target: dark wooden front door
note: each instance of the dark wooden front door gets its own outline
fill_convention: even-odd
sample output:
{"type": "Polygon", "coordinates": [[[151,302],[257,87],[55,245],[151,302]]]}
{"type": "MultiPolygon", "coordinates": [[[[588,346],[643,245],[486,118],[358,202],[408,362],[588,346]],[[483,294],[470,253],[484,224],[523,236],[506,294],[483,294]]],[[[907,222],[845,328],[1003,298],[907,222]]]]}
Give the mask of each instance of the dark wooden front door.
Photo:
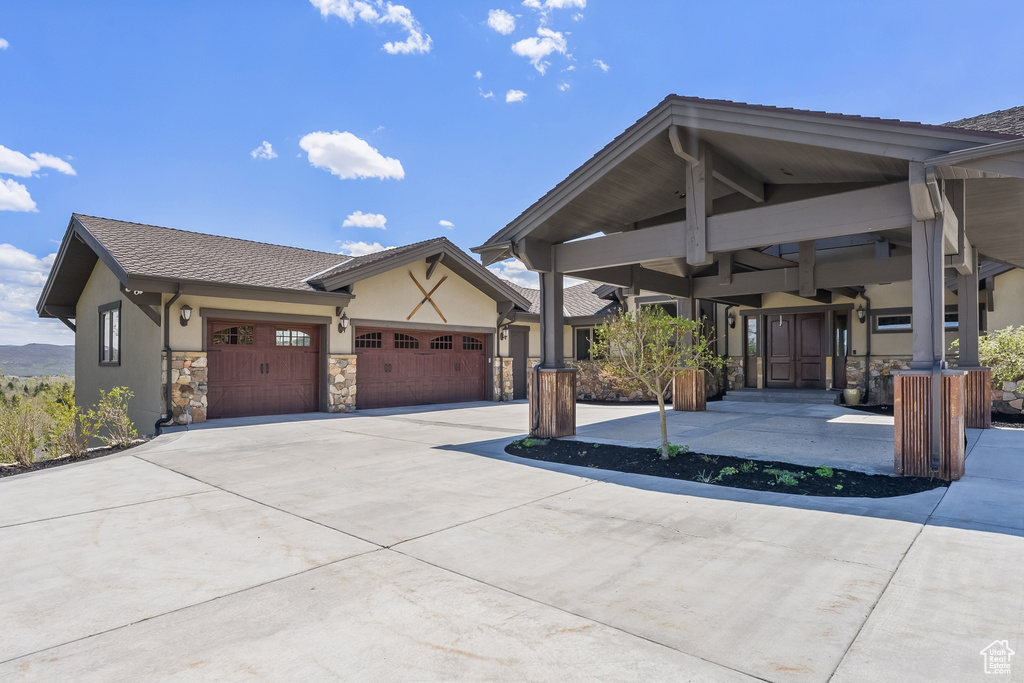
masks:
{"type": "Polygon", "coordinates": [[[517,400],[527,398],[527,393],[528,329],[518,329],[512,328],[510,332],[509,340],[510,344],[509,354],[513,360],[513,398],[517,400]]]}
{"type": "Polygon", "coordinates": [[[826,385],[826,365],[827,343],[824,313],[767,315],[765,328],[766,350],[765,386],[772,388],[815,388],[824,389],[826,385]]]}
{"type": "Polygon", "coordinates": [[[208,418],[218,418],[310,412],[319,410],[320,332],[318,326],[246,321],[208,321],[207,326],[208,381],[208,418]]]}
{"type": "Polygon", "coordinates": [[[359,328],[355,330],[355,351],[358,359],[356,404],[358,408],[374,408],[483,400],[487,397],[487,388],[490,375],[487,362],[487,335],[456,332],[359,328]]]}

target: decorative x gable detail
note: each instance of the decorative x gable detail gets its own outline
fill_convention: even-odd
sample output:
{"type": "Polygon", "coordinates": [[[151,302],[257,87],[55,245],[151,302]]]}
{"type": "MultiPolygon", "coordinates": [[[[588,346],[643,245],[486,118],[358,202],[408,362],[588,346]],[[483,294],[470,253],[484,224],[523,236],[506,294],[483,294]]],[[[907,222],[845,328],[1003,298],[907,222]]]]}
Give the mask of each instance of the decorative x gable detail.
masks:
{"type": "Polygon", "coordinates": [[[433,288],[428,293],[425,289],[418,281],[411,271],[408,271],[410,277],[424,296],[420,302],[407,317],[409,321],[425,303],[429,302],[443,322],[447,323],[447,320],[431,297],[434,293],[448,277],[447,275],[441,278],[433,288]]]}

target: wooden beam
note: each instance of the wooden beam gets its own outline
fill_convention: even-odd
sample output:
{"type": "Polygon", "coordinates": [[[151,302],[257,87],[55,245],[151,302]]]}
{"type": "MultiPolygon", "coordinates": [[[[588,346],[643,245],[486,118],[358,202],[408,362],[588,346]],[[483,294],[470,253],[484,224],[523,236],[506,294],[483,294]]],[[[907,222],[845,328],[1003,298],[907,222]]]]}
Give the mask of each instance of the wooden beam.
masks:
{"type": "Polygon", "coordinates": [[[718,265],[718,273],[719,283],[723,285],[731,284],[733,268],[733,252],[726,252],[716,255],[716,261],[718,265]]]}
{"type": "MultiPolygon", "coordinates": [[[[864,287],[834,287],[829,289],[833,295],[847,297],[852,299],[864,293],[864,287]]],[[[834,297],[833,302],[834,304],[834,297]]]]}
{"type": "Polygon", "coordinates": [[[641,289],[678,297],[689,297],[691,292],[691,285],[688,279],[637,266],[620,266],[614,267],[575,272],[574,277],[596,281],[627,288],[641,289]]]}
{"type": "Polygon", "coordinates": [[[955,242],[951,245],[947,243],[947,247],[952,253],[946,257],[946,266],[954,268],[961,275],[969,274],[977,260],[975,250],[966,236],[965,193],[965,182],[953,180],[945,182],[944,201],[944,211],[956,218],[956,231],[955,242]]]}
{"type": "MultiPolygon", "coordinates": [[[[528,238],[521,240],[514,245],[513,252],[526,265],[529,270],[540,272],[548,272],[553,270],[553,252],[551,244],[528,238]]],[[[568,272],[564,270],[560,272],[568,272]]]]}
{"type": "Polygon", "coordinates": [[[427,257],[426,260],[428,266],[425,279],[429,281],[436,268],[443,260],[444,256],[444,252],[440,252],[440,253],[427,257]]]}
{"type": "Polygon", "coordinates": [[[44,311],[49,315],[55,318],[76,318],[76,307],[72,306],[44,305],[44,311]]]}
{"type": "Polygon", "coordinates": [[[814,279],[814,275],[816,248],[816,244],[814,240],[809,240],[799,243],[799,295],[802,297],[812,297],[817,294],[817,290],[814,279]]]}
{"type": "Polygon", "coordinates": [[[765,247],[778,244],[903,228],[909,226],[913,218],[908,194],[902,182],[879,187],[857,190],[776,205],[767,206],[710,217],[707,221],[707,250],[713,252],[765,247]]]}
{"type": "MultiPolygon", "coordinates": [[[[794,242],[908,227],[913,219],[909,197],[903,182],[889,185],[846,192],[708,217],[706,221],[706,252],[735,251],[794,242]]],[[[675,258],[688,258],[688,245],[681,237],[687,233],[687,222],[674,222],[628,232],[555,245],[552,252],[557,270],[564,273],[675,258]]],[[[518,243],[518,255],[531,270],[541,271],[549,267],[542,244],[525,240],[518,243]]]]}
{"type": "Polygon", "coordinates": [[[875,254],[876,258],[889,258],[891,255],[891,243],[885,238],[880,238],[875,244],[875,254]]]}
{"type": "Polygon", "coordinates": [[[687,225],[683,222],[674,222],[658,226],[624,233],[618,233],[588,240],[557,244],[553,247],[554,261],[559,272],[567,273],[672,258],[686,258],[686,246],[683,237],[687,225]]]}
{"type": "Polygon", "coordinates": [[[749,249],[744,249],[736,252],[732,252],[735,262],[748,267],[760,270],[765,270],[797,266],[796,262],[760,251],[749,249]]]}
{"type": "Polygon", "coordinates": [[[933,220],[939,208],[932,203],[932,194],[928,186],[928,173],[924,163],[912,161],[909,164],[909,191],[912,211],[915,219],[919,221],[933,220]]]}
{"type": "MultiPolygon", "coordinates": [[[[871,259],[854,259],[848,261],[816,265],[815,270],[815,283],[822,289],[897,282],[911,280],[911,256],[901,256],[883,260],[871,259]]],[[[759,294],[773,292],[799,292],[799,267],[792,267],[745,273],[734,273],[732,283],[726,286],[720,285],[717,276],[693,278],[693,296],[702,299],[727,298],[732,295],[759,294]]]]}
{"type": "Polygon", "coordinates": [[[67,318],[62,317],[58,319],[69,328],[73,332],[77,332],[76,324],[67,318]]]}
{"type": "Polygon", "coordinates": [[[708,143],[701,141],[699,145],[699,158],[697,163],[688,163],[686,170],[686,260],[689,265],[705,265],[713,262],[707,246],[708,218],[712,211],[713,201],[712,188],[713,190],[712,176],[714,164],[714,150],[708,143]]]}
{"type": "Polygon", "coordinates": [[[155,324],[159,327],[161,324],[161,314],[153,308],[154,305],[159,306],[161,303],[161,297],[160,293],[154,292],[142,292],[135,294],[135,290],[125,288],[125,297],[134,304],[155,324]]]}
{"type": "Polygon", "coordinates": [[[952,152],[931,158],[923,162],[926,165],[940,165],[972,170],[1012,177],[1024,178],[1024,140],[1009,140],[952,152]]]}
{"type": "Polygon", "coordinates": [[[713,177],[720,182],[746,197],[758,203],[765,203],[765,184],[758,180],[725,157],[718,155],[715,160],[713,171],[713,177]]]}

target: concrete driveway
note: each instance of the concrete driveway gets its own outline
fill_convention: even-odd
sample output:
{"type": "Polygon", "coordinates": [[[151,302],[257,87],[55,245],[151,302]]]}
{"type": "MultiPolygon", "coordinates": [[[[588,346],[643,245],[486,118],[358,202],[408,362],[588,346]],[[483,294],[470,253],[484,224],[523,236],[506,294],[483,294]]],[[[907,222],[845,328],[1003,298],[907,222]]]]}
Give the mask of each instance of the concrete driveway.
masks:
{"type": "MultiPolygon", "coordinates": [[[[124,454],[0,481],[0,680],[390,680],[986,681],[982,649],[999,639],[1020,653],[1007,680],[1024,680],[1024,429],[974,433],[965,480],[947,488],[897,499],[827,501],[522,461],[501,450],[527,421],[525,404],[486,404],[276,420],[230,420],[169,434],[124,454]]],[[[618,437],[651,420],[652,406],[580,406],[580,432],[593,439],[613,419],[618,437]]],[[[694,422],[693,438],[706,438],[708,416],[672,415],[677,434],[694,422]]],[[[777,439],[792,431],[794,414],[780,415],[777,439]]],[[[761,416],[757,439],[770,439],[770,420],[761,416]]]]}

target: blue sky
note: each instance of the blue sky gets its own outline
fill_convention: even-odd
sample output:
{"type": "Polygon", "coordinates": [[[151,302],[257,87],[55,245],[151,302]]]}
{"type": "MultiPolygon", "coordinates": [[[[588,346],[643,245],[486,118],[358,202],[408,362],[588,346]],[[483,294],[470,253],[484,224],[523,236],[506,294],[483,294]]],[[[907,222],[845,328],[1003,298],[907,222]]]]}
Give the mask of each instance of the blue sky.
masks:
{"type": "Polygon", "coordinates": [[[34,303],[72,211],[76,212],[330,251],[362,251],[367,245],[394,246],[443,234],[465,249],[484,241],[669,93],[938,123],[1024,104],[1024,2],[614,2],[598,0],[548,0],[465,2],[314,0],[251,2],[0,2],[0,344],[71,341],[62,324],[35,320],[34,303]]]}

